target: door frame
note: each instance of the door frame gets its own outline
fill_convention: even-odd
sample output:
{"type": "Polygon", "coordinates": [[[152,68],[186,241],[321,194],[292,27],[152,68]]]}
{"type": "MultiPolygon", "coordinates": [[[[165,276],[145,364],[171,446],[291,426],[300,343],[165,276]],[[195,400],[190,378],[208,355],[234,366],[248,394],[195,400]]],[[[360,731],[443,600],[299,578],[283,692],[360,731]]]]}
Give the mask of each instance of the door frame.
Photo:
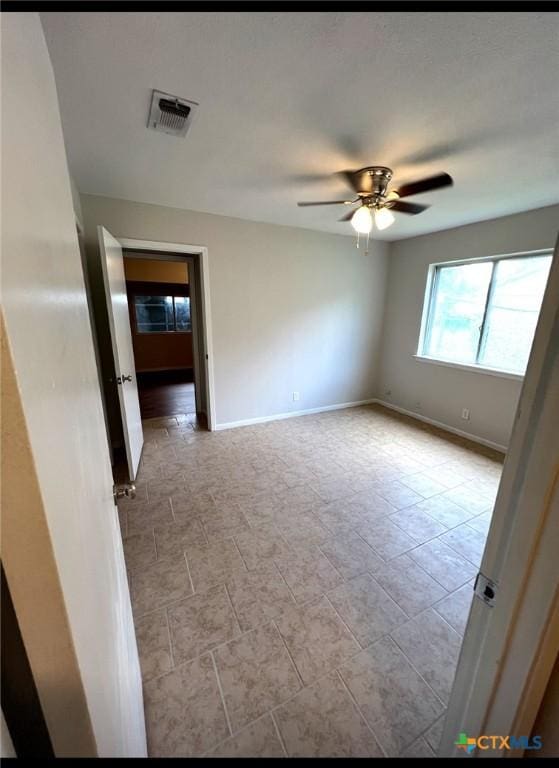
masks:
{"type": "MultiPolygon", "coordinates": [[[[200,269],[201,289],[201,295],[194,297],[199,306],[199,315],[202,321],[202,329],[195,328],[196,318],[193,322],[193,348],[195,359],[195,380],[199,378],[200,365],[205,367],[205,398],[207,406],[207,425],[209,431],[214,431],[216,426],[215,413],[215,395],[213,353],[213,338],[211,320],[211,313],[208,247],[189,244],[118,237],[122,249],[145,252],[145,258],[159,258],[164,261],[174,256],[191,263],[193,259],[197,259],[200,269]],[[199,339],[200,335],[203,341],[204,349],[199,349],[199,339]]],[[[195,392],[198,404],[198,395],[195,392]]]]}
{"type": "MultiPolygon", "coordinates": [[[[480,571],[495,583],[496,598],[492,607],[477,597],[473,599],[449,704],[438,756],[465,757],[466,753],[454,744],[461,732],[472,738],[484,735],[530,737],[535,720],[554,664],[559,652],[559,571],[556,564],[559,547],[559,450],[555,428],[559,421],[559,241],[555,251],[515,419],[480,571]]],[[[468,756],[521,757],[525,749],[479,749],[477,744],[468,756]]]]}

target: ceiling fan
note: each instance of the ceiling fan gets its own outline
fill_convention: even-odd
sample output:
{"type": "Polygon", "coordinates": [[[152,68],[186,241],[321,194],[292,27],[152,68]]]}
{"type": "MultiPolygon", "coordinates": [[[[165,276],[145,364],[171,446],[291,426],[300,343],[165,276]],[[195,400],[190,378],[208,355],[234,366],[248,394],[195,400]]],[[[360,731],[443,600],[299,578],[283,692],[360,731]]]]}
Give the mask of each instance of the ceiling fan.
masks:
{"type": "Polygon", "coordinates": [[[376,227],[380,230],[387,229],[395,220],[392,211],[415,215],[425,211],[429,206],[403,201],[402,198],[453,185],[453,180],[449,174],[443,173],[401,186],[399,189],[388,191],[388,187],[393,175],[391,168],[380,166],[372,166],[353,171],[343,171],[341,174],[358,197],[352,200],[321,201],[315,202],[298,202],[299,207],[337,204],[352,205],[359,202],[359,207],[352,210],[340,219],[340,221],[349,221],[358,233],[369,235],[373,227],[373,220],[376,227]]]}

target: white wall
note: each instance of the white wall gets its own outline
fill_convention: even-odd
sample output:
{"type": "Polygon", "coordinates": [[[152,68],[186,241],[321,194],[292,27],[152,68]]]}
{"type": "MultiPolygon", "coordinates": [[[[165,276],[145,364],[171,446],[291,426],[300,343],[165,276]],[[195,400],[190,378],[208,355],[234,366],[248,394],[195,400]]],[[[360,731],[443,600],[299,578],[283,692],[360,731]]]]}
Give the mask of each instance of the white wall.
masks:
{"type": "Polygon", "coordinates": [[[88,262],[97,259],[96,225],[103,224],[114,236],[201,245],[209,248],[211,307],[214,355],[216,422],[221,424],[372,398],[375,393],[385,286],[387,243],[372,243],[369,255],[356,249],[354,238],[120,200],[82,195],[88,262]],[[294,390],[301,394],[298,403],[292,400],[294,390]]]}
{"type": "Polygon", "coordinates": [[[559,205],[536,210],[391,243],[382,340],[382,355],[377,390],[380,399],[503,446],[508,443],[522,381],[500,378],[485,374],[424,363],[414,360],[417,347],[429,264],[439,262],[549,248],[554,247],[559,227],[559,205]],[[462,407],[470,408],[470,421],[461,420],[462,407]]]}
{"type": "MultiPolygon", "coordinates": [[[[36,679],[49,730],[57,724],[67,757],[73,743],[87,741],[73,731],[84,690],[91,723],[82,721],[79,728],[93,730],[94,738],[87,754],[103,756],[145,755],[145,735],[138,738],[128,726],[126,689],[135,670],[133,653],[127,666],[122,663],[126,616],[131,617],[123,557],[116,510],[112,500],[112,478],[71,191],[54,78],[38,13],[2,13],[2,298],[7,340],[11,349],[16,387],[26,423],[6,437],[12,450],[28,434],[34,472],[18,483],[29,485],[36,475],[62,593],[83,689],[70,687],[57,675],[59,655],[67,650],[49,646],[50,636],[41,637],[40,628],[50,596],[48,583],[33,588],[34,566],[13,577],[16,568],[5,568],[17,615],[24,607],[36,606],[33,644],[44,642],[44,656],[50,653],[54,660],[44,677],[36,679]]],[[[37,530],[33,529],[27,535],[3,537],[2,559],[9,564],[16,558],[16,545],[29,557],[37,530]]],[[[11,532],[17,524],[11,502],[2,515],[11,521],[11,532]]],[[[13,489],[12,475],[2,481],[13,489]]],[[[50,558],[46,544],[39,554],[50,558]]]]}

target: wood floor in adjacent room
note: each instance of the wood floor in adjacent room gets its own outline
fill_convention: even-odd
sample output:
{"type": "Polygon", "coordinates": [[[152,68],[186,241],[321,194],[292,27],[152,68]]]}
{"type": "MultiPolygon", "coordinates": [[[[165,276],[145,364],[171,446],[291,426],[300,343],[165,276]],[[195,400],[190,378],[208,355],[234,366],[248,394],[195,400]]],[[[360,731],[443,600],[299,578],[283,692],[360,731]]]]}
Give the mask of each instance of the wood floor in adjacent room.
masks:
{"type": "Polygon", "coordinates": [[[502,466],[502,457],[372,405],[219,432],[197,431],[189,420],[173,419],[144,423],[146,443],[134,501],[123,501],[119,509],[143,679],[149,753],[153,756],[433,756],[438,742],[502,466]]]}
{"type": "Polygon", "coordinates": [[[157,418],[195,413],[196,408],[195,401],[195,386],[190,379],[193,373],[180,371],[176,372],[168,371],[147,374],[137,374],[139,400],[142,419],[149,420],[157,418]]]}

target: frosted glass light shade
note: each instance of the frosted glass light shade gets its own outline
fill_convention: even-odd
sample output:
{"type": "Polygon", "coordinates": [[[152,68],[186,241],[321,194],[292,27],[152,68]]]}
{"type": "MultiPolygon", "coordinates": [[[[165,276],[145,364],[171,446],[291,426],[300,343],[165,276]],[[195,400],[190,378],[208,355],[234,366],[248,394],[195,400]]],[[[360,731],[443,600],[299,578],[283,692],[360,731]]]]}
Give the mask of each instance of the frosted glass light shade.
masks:
{"type": "Polygon", "coordinates": [[[372,216],[370,210],[367,206],[362,206],[357,209],[352,218],[351,223],[353,227],[358,233],[367,234],[371,232],[373,224],[372,216]]]}
{"type": "Polygon", "coordinates": [[[375,210],[375,215],[374,213],[376,227],[380,230],[384,230],[394,223],[395,219],[393,215],[389,209],[385,208],[380,208],[382,209],[375,210]]]}

